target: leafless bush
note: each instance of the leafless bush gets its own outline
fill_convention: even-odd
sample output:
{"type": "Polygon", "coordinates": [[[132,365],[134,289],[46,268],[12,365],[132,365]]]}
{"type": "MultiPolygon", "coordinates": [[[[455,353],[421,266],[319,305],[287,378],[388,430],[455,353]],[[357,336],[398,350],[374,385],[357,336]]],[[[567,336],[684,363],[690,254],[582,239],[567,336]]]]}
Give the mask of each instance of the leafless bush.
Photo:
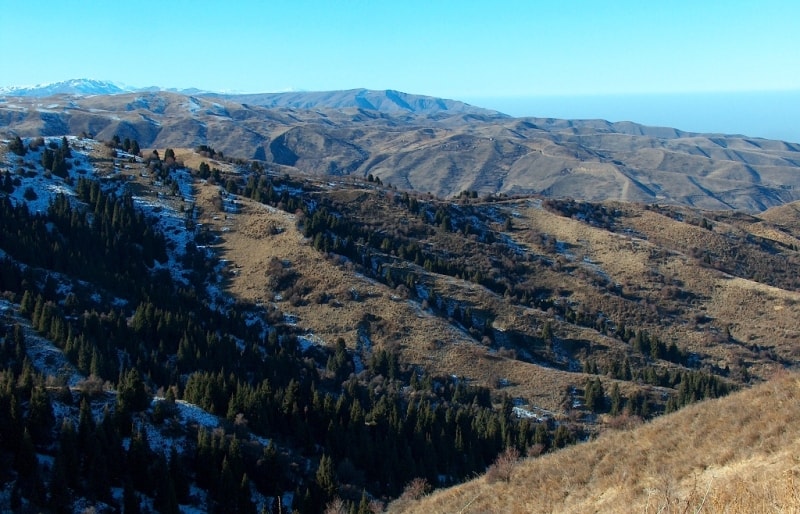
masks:
{"type": "Polygon", "coordinates": [[[90,375],[89,377],[79,382],[76,386],[76,388],[89,397],[96,397],[102,395],[105,391],[110,389],[110,385],[95,375],[90,375]]]}
{"type": "Polygon", "coordinates": [[[401,496],[401,499],[406,500],[417,500],[431,492],[431,486],[425,478],[417,477],[407,484],[401,496]]]}
{"type": "Polygon", "coordinates": [[[378,514],[384,512],[386,507],[384,503],[379,500],[374,499],[369,502],[368,508],[371,513],[378,514]]]}
{"type": "Polygon", "coordinates": [[[410,292],[408,288],[405,284],[399,284],[395,289],[396,294],[401,298],[406,299],[408,299],[410,295],[410,292]]]}
{"type": "Polygon", "coordinates": [[[498,355],[505,358],[516,360],[517,358],[517,353],[515,349],[511,348],[501,347],[498,351],[498,355]]]}
{"type": "Polygon", "coordinates": [[[314,304],[320,305],[328,303],[331,297],[326,291],[316,291],[311,294],[310,298],[311,302],[316,303],[314,304]]]}
{"type": "Polygon", "coordinates": [[[544,445],[540,443],[536,443],[528,447],[526,451],[526,456],[530,458],[534,458],[539,456],[544,453],[545,449],[544,445]]]}
{"type": "Polygon", "coordinates": [[[520,457],[519,451],[513,447],[509,447],[501,454],[497,458],[493,464],[489,468],[486,473],[486,478],[489,483],[495,483],[500,481],[509,482],[514,469],[520,457]]]}
{"type": "Polygon", "coordinates": [[[642,418],[638,416],[629,414],[631,413],[626,411],[621,414],[613,417],[608,420],[606,424],[609,428],[623,430],[630,429],[642,424],[643,422],[642,418]]]}
{"type": "Polygon", "coordinates": [[[347,514],[347,510],[345,502],[340,498],[336,497],[326,505],[324,512],[326,514],[347,514]]]}

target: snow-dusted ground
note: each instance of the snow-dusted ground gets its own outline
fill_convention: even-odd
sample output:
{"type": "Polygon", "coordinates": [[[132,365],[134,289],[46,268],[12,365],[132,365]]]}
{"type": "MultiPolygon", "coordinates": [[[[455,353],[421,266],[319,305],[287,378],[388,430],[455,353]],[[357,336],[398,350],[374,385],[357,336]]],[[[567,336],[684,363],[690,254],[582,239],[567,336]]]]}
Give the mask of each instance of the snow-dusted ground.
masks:
{"type": "Polygon", "coordinates": [[[323,347],[327,346],[324,340],[317,336],[311,333],[297,336],[298,343],[302,351],[305,352],[311,348],[315,346],[323,347]]]}
{"type": "Polygon", "coordinates": [[[526,408],[521,406],[516,406],[512,409],[514,414],[517,418],[524,419],[531,419],[538,422],[542,422],[547,420],[550,416],[545,413],[547,412],[535,407],[530,407],[526,408]]]}
{"type": "Polygon", "coordinates": [[[174,281],[183,284],[188,284],[188,280],[183,276],[183,270],[180,260],[184,255],[187,244],[194,241],[194,233],[187,230],[187,223],[186,214],[175,207],[176,202],[181,202],[186,212],[192,212],[192,207],[194,200],[191,175],[186,170],[180,170],[172,173],[173,180],[178,184],[178,192],[180,199],[173,197],[165,197],[162,193],[154,196],[133,196],[136,207],[144,211],[146,215],[154,220],[157,227],[168,239],[167,251],[168,259],[166,263],[155,264],[157,268],[164,268],[170,271],[174,281]]]}
{"type": "MultiPolygon", "coordinates": [[[[19,156],[11,152],[6,153],[4,165],[20,183],[8,197],[17,205],[26,204],[31,212],[45,212],[55,196],[60,193],[70,196],[74,196],[73,188],[69,185],[65,179],[55,176],[46,176],[41,164],[42,154],[47,145],[52,142],[60,146],[62,137],[50,137],[45,139],[45,145],[36,150],[28,150],[24,156],[19,156]],[[35,194],[35,198],[30,195],[26,199],[26,193],[30,188],[35,194]]],[[[67,138],[72,156],[69,160],[72,166],[68,172],[69,180],[76,181],[80,176],[89,177],[95,176],[95,169],[89,159],[89,153],[94,149],[96,142],[69,136],[67,138]]],[[[23,142],[27,145],[31,139],[24,139],[23,142]]]]}
{"type": "Polygon", "coordinates": [[[40,336],[30,325],[30,321],[18,315],[18,306],[10,303],[6,300],[0,299],[0,314],[6,323],[18,324],[23,328],[28,355],[35,369],[46,376],[52,376],[64,381],[68,386],[73,387],[85,379],[72,364],[68,362],[62,351],[54,346],[50,341],[40,336]]]}
{"type": "Polygon", "coordinates": [[[566,242],[560,241],[556,241],[555,246],[557,254],[564,256],[568,261],[574,261],[575,255],[568,250],[566,242]]]}
{"type": "Polygon", "coordinates": [[[583,266],[591,270],[596,274],[605,280],[609,282],[613,282],[607,272],[597,263],[587,256],[584,256],[583,261],[583,266]]]}
{"type": "MultiPolygon", "coordinates": [[[[29,150],[23,158],[8,152],[0,164],[0,170],[6,167],[19,182],[10,198],[16,204],[26,204],[32,212],[45,212],[53,199],[58,193],[76,197],[72,185],[82,176],[94,178],[98,175],[88,156],[98,142],[68,137],[72,156],[68,179],[46,175],[41,165],[42,148],[36,151],[29,150]]],[[[155,183],[153,193],[134,197],[134,204],[150,218],[167,239],[167,262],[157,263],[155,267],[167,269],[178,283],[188,284],[181,263],[187,244],[194,244],[194,233],[187,228],[186,212],[191,212],[195,200],[191,174],[186,169],[171,172],[171,178],[177,182],[177,198],[158,191],[159,185],[155,183]]],[[[73,389],[82,387],[89,380],[68,361],[61,350],[33,330],[28,320],[19,315],[19,305],[0,299],[0,315],[8,325],[19,324],[24,330],[28,354],[35,369],[50,379],[55,385],[64,384],[73,389]]],[[[183,430],[170,429],[168,425],[156,426],[149,422],[147,414],[136,418],[137,428],[147,433],[148,443],[153,450],[167,454],[173,446],[181,452],[189,451],[192,442],[186,440],[183,430]]],[[[221,419],[188,402],[177,400],[169,418],[183,427],[194,425],[211,431],[221,428],[221,419]]],[[[110,385],[98,382],[92,386],[101,390],[92,398],[92,410],[95,421],[100,422],[106,408],[113,409],[117,395],[110,385]]],[[[58,426],[66,417],[77,427],[79,415],[79,405],[53,401],[53,413],[58,426]]],[[[181,511],[187,513],[205,512],[206,494],[193,487],[192,495],[194,506],[180,505],[181,511]]],[[[228,308],[232,301],[216,283],[206,287],[217,308],[228,308]]],[[[116,179],[115,173],[102,182],[105,191],[121,194],[127,182],[116,179]]],[[[84,501],[76,512],[92,509],[99,511],[111,511],[109,506],[84,501]]],[[[307,348],[311,345],[324,345],[324,341],[311,334],[300,338],[300,344],[307,348]]],[[[237,200],[232,196],[226,199],[227,217],[233,217],[238,210],[237,200]]],[[[118,173],[121,167],[131,169],[125,162],[134,157],[118,151],[119,161],[113,168],[118,173]]],[[[59,292],[64,295],[70,292],[66,279],[60,280],[57,274],[53,274],[59,284],[59,292]]],[[[254,490],[253,498],[259,509],[270,502],[254,490]]],[[[142,506],[152,510],[152,498],[142,497],[142,506]]],[[[270,439],[254,436],[253,440],[265,446],[270,443],[270,439]]],[[[214,248],[202,247],[208,258],[214,257],[214,248]]],[[[291,504],[293,494],[287,493],[284,498],[284,505],[291,504]]],[[[45,143],[54,142],[61,145],[61,138],[45,138],[45,143]]],[[[152,400],[152,408],[166,400],[157,397],[152,400]]],[[[122,490],[118,489],[113,492],[116,499],[121,500],[122,490]]],[[[216,271],[218,275],[227,264],[221,261],[216,271]]],[[[247,324],[261,321],[255,313],[247,324]]],[[[131,443],[129,439],[124,442],[126,446],[131,443]]],[[[0,257],[5,253],[0,248],[0,257]]]]}

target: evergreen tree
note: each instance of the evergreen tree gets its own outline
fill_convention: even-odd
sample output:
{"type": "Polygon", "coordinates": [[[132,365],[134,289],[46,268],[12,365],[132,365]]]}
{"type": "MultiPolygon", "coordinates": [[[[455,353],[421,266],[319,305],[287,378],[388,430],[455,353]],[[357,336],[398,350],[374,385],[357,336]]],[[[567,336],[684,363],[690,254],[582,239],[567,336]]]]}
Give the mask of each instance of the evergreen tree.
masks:
{"type": "Polygon", "coordinates": [[[587,380],[584,392],[584,402],[587,409],[599,412],[604,410],[604,390],[601,381],[597,378],[587,380]]]}
{"type": "Polygon", "coordinates": [[[179,503],[187,503],[189,499],[190,487],[190,481],[187,472],[175,447],[173,446],[170,451],[169,464],[169,475],[173,484],[175,496],[179,503]]]}
{"type": "Polygon", "coordinates": [[[27,153],[27,150],[23,142],[19,136],[14,136],[9,142],[7,146],[8,150],[21,157],[27,153]]]}
{"type": "Polygon", "coordinates": [[[49,395],[43,386],[37,386],[32,389],[28,412],[27,427],[34,442],[38,444],[44,444],[50,441],[52,427],[55,422],[49,395]]]}
{"type": "Polygon", "coordinates": [[[54,460],[48,492],[50,508],[56,512],[65,514],[72,511],[71,507],[72,499],[70,491],[67,485],[69,478],[68,465],[65,460],[64,449],[60,448],[54,460]]]}
{"type": "Polygon", "coordinates": [[[320,463],[315,476],[317,485],[319,486],[327,499],[333,498],[337,490],[337,484],[332,458],[324,453],[320,460],[320,463]]]}
{"type": "Polygon", "coordinates": [[[154,501],[154,506],[158,512],[166,514],[178,514],[180,511],[172,477],[164,458],[161,454],[155,459],[154,474],[158,478],[156,481],[156,489],[154,501]]]}
{"type": "Polygon", "coordinates": [[[126,480],[124,485],[123,494],[123,514],[139,514],[141,511],[141,500],[135,490],[131,480],[126,480]]]}
{"type": "Polygon", "coordinates": [[[145,385],[136,368],[131,368],[123,375],[118,386],[118,390],[117,407],[122,411],[138,412],[143,410],[150,406],[151,398],[147,391],[145,385]]]}
{"type": "Polygon", "coordinates": [[[609,411],[612,416],[616,416],[620,414],[622,410],[622,399],[618,383],[615,383],[612,389],[610,400],[610,411],[609,411]]]}

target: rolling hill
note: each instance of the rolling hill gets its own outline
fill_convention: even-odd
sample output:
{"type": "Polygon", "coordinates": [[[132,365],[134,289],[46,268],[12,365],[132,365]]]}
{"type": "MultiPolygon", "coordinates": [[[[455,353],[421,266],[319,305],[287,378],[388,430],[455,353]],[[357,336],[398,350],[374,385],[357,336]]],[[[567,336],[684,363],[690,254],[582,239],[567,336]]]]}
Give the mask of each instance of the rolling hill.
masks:
{"type": "Polygon", "coordinates": [[[105,96],[32,98],[4,96],[0,101],[0,123],[8,132],[26,136],[86,133],[105,140],[115,135],[137,140],[142,147],[194,147],[207,144],[228,156],[261,161],[318,176],[374,176],[399,189],[450,197],[473,190],[482,196],[540,194],[553,197],[687,205],[707,209],[757,212],[800,199],[797,170],[800,165],[800,147],[794,144],[739,136],[685,133],[674,129],[590,120],[518,119],[455,102],[388,91],[353,90],[340,92],[249,95],[189,95],[167,92],[139,92],[105,96]]]}

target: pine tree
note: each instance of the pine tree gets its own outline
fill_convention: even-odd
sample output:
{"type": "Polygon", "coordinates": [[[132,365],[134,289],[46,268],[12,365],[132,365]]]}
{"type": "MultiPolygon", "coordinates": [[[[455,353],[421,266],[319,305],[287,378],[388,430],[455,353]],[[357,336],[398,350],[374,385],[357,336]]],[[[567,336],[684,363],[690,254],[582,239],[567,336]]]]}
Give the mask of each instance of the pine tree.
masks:
{"type": "Polygon", "coordinates": [[[337,490],[337,485],[335,473],[333,467],[333,462],[330,456],[324,453],[321,458],[319,466],[315,476],[316,478],[316,482],[328,499],[332,498],[335,494],[337,490]]]}
{"type": "Polygon", "coordinates": [[[154,501],[154,506],[158,512],[166,514],[178,514],[180,511],[173,481],[167,464],[162,454],[156,458],[154,469],[154,475],[158,477],[156,481],[156,489],[154,501]]]}
{"type": "Polygon", "coordinates": [[[8,150],[21,157],[27,153],[27,150],[23,142],[19,136],[15,136],[8,142],[8,150]]]}
{"type": "Polygon", "coordinates": [[[255,504],[253,503],[251,489],[249,479],[246,473],[242,475],[242,479],[238,489],[237,508],[237,512],[240,514],[255,514],[256,510],[255,504]]]}
{"type": "Polygon", "coordinates": [[[147,391],[144,383],[140,377],[138,370],[135,368],[130,368],[123,376],[118,386],[118,409],[124,411],[137,412],[146,409],[150,404],[151,398],[147,391]]]}
{"type": "Polygon", "coordinates": [[[68,140],[66,136],[63,136],[61,142],[60,152],[64,158],[67,158],[71,157],[71,152],[68,140]]]}
{"type": "Polygon", "coordinates": [[[50,398],[44,387],[40,386],[35,386],[32,391],[28,411],[27,428],[30,432],[33,441],[38,444],[43,444],[49,442],[51,435],[51,428],[55,422],[52,409],[50,398]]]}
{"type": "Polygon", "coordinates": [[[72,499],[70,491],[67,485],[69,476],[68,471],[67,464],[65,460],[65,453],[60,448],[54,460],[49,487],[49,506],[56,512],[65,514],[72,511],[71,507],[72,499]]]}
{"type": "Polygon", "coordinates": [[[123,514],[139,514],[141,511],[141,501],[133,486],[132,480],[126,480],[124,485],[123,496],[123,514]]]}
{"type": "Polygon", "coordinates": [[[176,498],[179,503],[185,503],[189,501],[190,485],[189,479],[187,472],[175,447],[173,446],[170,451],[169,464],[169,475],[173,484],[176,498]]]}
{"type": "Polygon", "coordinates": [[[610,413],[612,416],[616,416],[620,414],[622,410],[622,399],[618,383],[615,383],[613,387],[610,400],[611,404],[610,407],[610,413]]]}

